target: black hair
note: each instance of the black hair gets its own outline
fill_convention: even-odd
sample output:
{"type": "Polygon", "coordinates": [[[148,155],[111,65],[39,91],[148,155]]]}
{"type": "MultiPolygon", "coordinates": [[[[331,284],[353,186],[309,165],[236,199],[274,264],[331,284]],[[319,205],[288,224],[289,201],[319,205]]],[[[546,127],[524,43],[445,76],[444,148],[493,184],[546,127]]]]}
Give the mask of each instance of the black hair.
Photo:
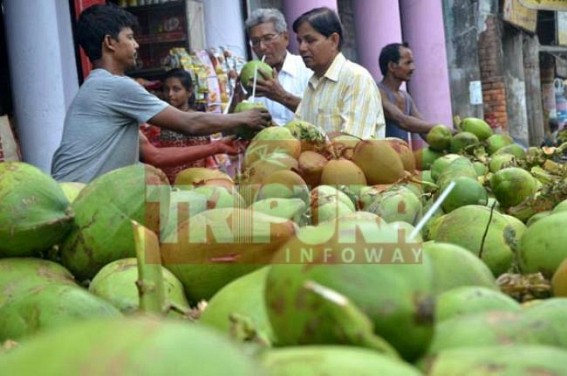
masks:
{"type": "Polygon", "coordinates": [[[334,33],[338,33],[339,39],[338,49],[341,50],[343,39],[343,26],[337,13],[328,7],[319,7],[304,13],[295,20],[292,26],[295,33],[297,33],[298,29],[303,23],[307,22],[318,32],[326,37],[330,36],[334,33]]]}
{"type": "Polygon", "coordinates": [[[108,4],[100,4],[94,5],[86,9],[80,14],[77,26],[77,37],[79,45],[83,48],[90,61],[94,62],[102,57],[102,45],[104,38],[108,35],[117,40],[120,32],[125,28],[137,29],[138,25],[138,20],[134,15],[114,4],[110,3],[108,4]]]}
{"type": "Polygon", "coordinates": [[[195,94],[193,88],[193,81],[190,73],[186,70],[182,68],[173,68],[165,73],[163,77],[163,82],[170,78],[175,78],[179,79],[184,88],[188,91],[191,91],[192,94],[188,100],[189,107],[194,107],[195,103],[195,94]]]}
{"type": "Polygon", "coordinates": [[[389,44],[383,47],[380,53],[378,63],[379,61],[379,67],[382,74],[384,76],[386,75],[388,68],[388,64],[391,62],[398,63],[400,59],[401,55],[400,56],[400,51],[402,47],[409,48],[409,44],[406,42],[401,43],[395,43],[389,44]]]}

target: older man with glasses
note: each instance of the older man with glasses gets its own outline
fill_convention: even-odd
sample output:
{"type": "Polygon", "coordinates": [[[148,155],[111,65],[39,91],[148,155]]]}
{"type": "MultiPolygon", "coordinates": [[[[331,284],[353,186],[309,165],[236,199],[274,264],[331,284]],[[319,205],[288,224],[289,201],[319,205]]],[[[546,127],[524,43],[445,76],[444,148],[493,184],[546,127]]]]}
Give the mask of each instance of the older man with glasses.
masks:
{"type": "Polygon", "coordinates": [[[258,74],[255,96],[260,97],[255,100],[263,103],[271,114],[273,122],[283,125],[294,118],[294,113],[301,100],[304,91],[313,72],[306,67],[301,57],[290,53],[287,49],[289,43],[289,39],[286,22],[282,13],[276,9],[268,9],[264,8],[253,11],[245,23],[250,45],[253,51],[259,59],[262,59],[274,69],[273,75],[269,77],[262,74],[258,74]]]}

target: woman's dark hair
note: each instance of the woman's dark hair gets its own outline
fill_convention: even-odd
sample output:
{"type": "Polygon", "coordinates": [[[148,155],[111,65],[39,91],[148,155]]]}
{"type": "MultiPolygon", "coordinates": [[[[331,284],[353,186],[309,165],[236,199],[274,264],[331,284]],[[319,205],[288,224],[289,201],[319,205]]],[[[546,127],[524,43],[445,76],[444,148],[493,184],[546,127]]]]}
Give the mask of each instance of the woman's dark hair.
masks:
{"type": "Polygon", "coordinates": [[[102,57],[102,44],[106,35],[110,35],[113,39],[117,39],[120,32],[125,28],[137,29],[138,25],[137,18],[132,14],[114,4],[111,3],[107,4],[102,4],[94,5],[86,9],[80,14],[77,26],[77,37],[79,45],[84,49],[90,61],[94,62],[102,57]]]}
{"type": "Polygon", "coordinates": [[[406,42],[401,43],[395,43],[389,44],[383,47],[380,53],[379,58],[379,67],[381,72],[384,77],[388,69],[389,62],[398,63],[401,57],[400,51],[402,47],[409,48],[409,44],[406,42]]]}
{"type": "Polygon", "coordinates": [[[335,33],[339,34],[339,39],[338,50],[341,50],[343,39],[343,27],[339,17],[335,11],[327,7],[319,7],[321,8],[316,8],[304,13],[295,20],[292,26],[295,33],[297,33],[298,29],[303,23],[307,22],[318,32],[326,37],[328,37],[335,33]]]}
{"type": "Polygon", "coordinates": [[[175,78],[179,79],[181,83],[186,90],[191,92],[191,95],[188,100],[189,107],[194,107],[195,103],[195,96],[193,88],[193,81],[190,73],[184,69],[180,68],[173,68],[165,73],[163,78],[163,82],[170,78],[175,78]]]}

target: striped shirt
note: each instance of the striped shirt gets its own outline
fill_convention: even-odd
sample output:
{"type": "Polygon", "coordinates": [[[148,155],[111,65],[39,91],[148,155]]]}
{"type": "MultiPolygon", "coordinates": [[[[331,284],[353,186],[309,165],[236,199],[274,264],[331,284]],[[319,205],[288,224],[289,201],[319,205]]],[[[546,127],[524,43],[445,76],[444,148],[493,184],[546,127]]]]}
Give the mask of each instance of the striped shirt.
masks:
{"type": "Polygon", "coordinates": [[[374,80],[370,73],[363,67],[346,59],[343,54],[339,53],[325,74],[319,78],[313,75],[310,80],[296,113],[297,118],[319,126],[326,132],[344,132],[365,139],[372,137],[383,138],[385,133],[385,123],[380,93],[374,80]]]}

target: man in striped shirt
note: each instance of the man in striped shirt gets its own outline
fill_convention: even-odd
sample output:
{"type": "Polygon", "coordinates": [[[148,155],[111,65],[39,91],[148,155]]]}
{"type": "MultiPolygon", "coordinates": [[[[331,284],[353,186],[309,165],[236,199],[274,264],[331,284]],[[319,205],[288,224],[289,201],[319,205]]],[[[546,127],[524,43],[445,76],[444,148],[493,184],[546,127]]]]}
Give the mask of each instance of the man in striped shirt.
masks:
{"type": "Polygon", "coordinates": [[[383,138],[385,133],[385,123],[380,93],[372,76],[365,68],[346,59],[341,50],[343,35],[343,27],[337,14],[329,8],[323,7],[313,9],[300,16],[293,24],[293,29],[297,35],[299,52],[306,66],[314,72],[305,91],[303,98],[296,111],[296,117],[321,127],[326,133],[344,132],[365,139],[372,137],[383,138]]]}

